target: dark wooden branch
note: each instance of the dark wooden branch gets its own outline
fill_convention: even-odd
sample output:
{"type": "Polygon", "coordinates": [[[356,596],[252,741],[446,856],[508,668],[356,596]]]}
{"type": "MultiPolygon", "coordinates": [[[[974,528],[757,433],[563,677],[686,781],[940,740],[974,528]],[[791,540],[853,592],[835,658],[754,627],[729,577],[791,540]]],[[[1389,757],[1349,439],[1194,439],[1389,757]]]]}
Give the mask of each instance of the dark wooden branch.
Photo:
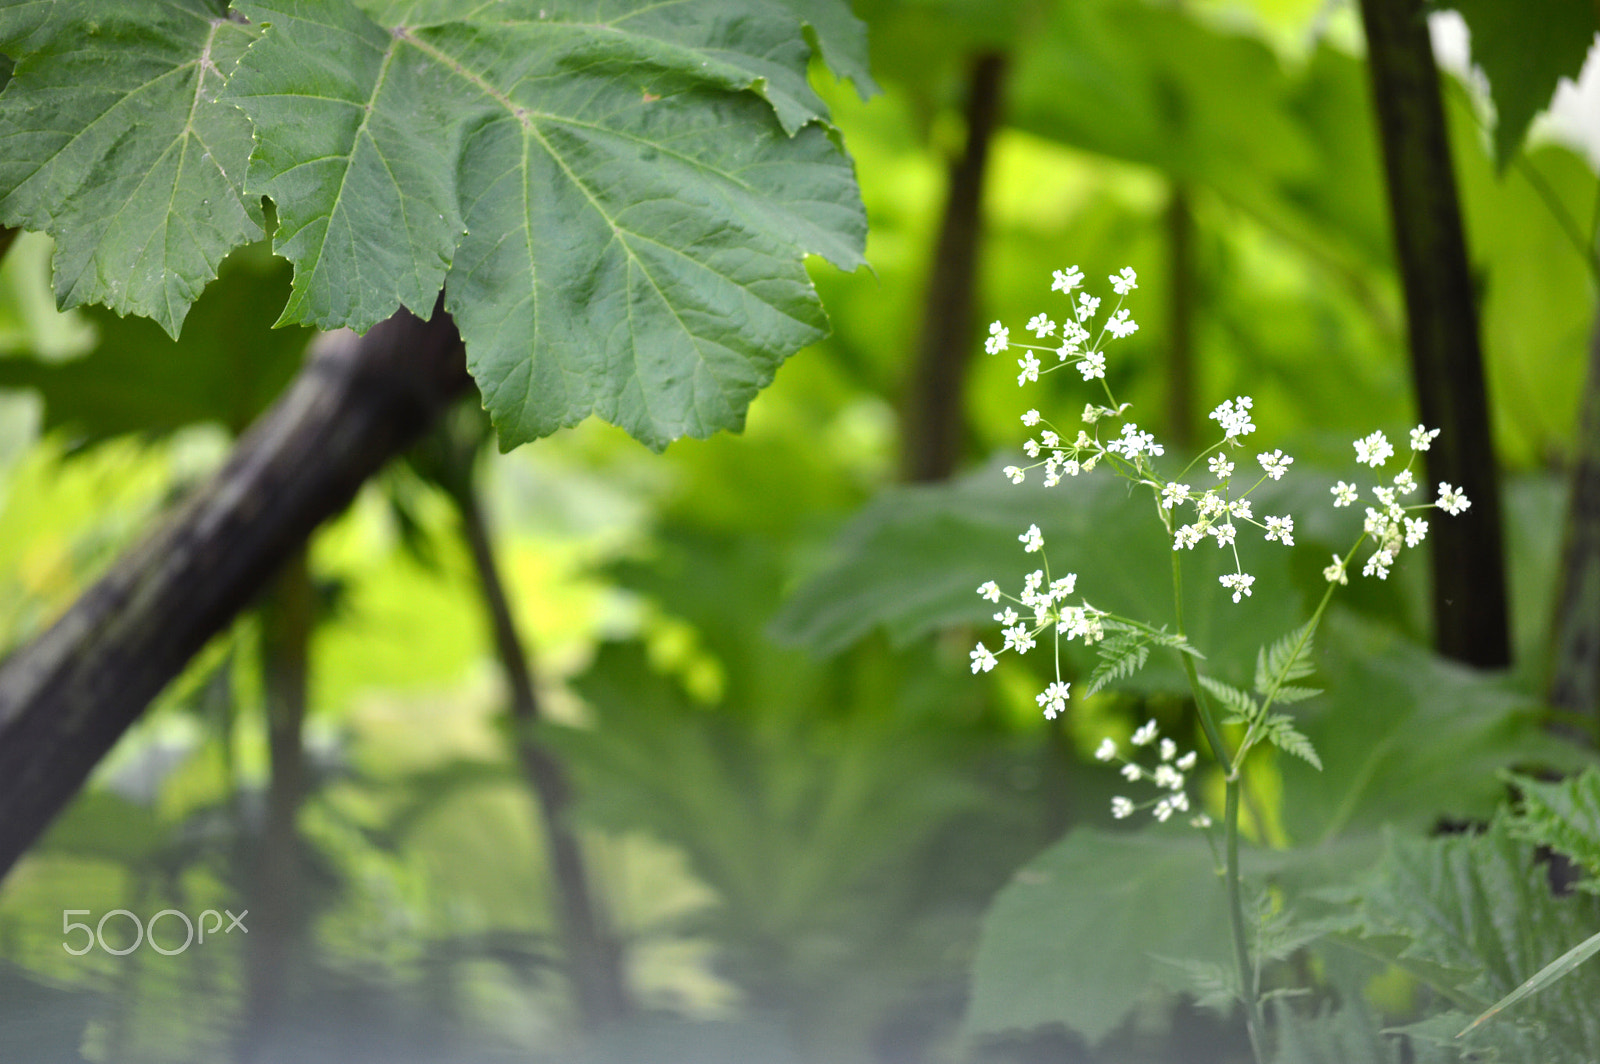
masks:
{"type": "Polygon", "coordinates": [[[468,479],[462,490],[450,490],[462,518],[464,534],[474,560],[497,653],[507,680],[518,757],[537,800],[559,913],[558,925],[565,941],[569,972],[581,1016],[591,1030],[624,1017],[632,1011],[619,951],[600,897],[594,892],[578,836],[567,818],[573,795],[564,766],[534,736],[533,725],[542,718],[527,650],[520,635],[499,570],[480,498],[468,479]]]}
{"type": "Polygon", "coordinates": [[[1574,451],[1562,557],[1557,579],[1557,600],[1551,631],[1551,664],[1547,698],[1551,706],[1586,718],[1590,742],[1600,736],[1600,315],[1596,319],[1592,334],[1578,439],[1574,451]]]}
{"type": "Polygon", "coordinates": [[[1006,58],[998,53],[984,53],[973,60],[966,110],[966,141],[962,155],[951,161],[946,202],[928,284],[919,347],[905,392],[902,473],[910,482],[948,479],[960,459],[964,443],[963,406],[967,368],[976,344],[972,323],[984,176],[990,143],[999,124],[1006,58]]]}
{"type": "Polygon", "coordinates": [[[1463,488],[1473,504],[1464,514],[1431,522],[1435,645],[1442,654],[1475,666],[1496,667],[1510,663],[1510,646],[1497,471],[1493,450],[1477,316],[1440,87],[1423,0],[1360,0],[1368,48],[1368,66],[1385,164],[1390,211],[1406,305],[1413,375],[1421,421],[1443,433],[1427,456],[1430,477],[1463,488]]]}
{"type": "Polygon", "coordinates": [[[344,331],[320,338],[289,391],[242,438],[224,467],[145,540],[124,554],[51,628],[0,663],[0,877],[7,871],[79,789],[90,770],[202,645],[246,607],[320,522],[344,509],[368,476],[421,435],[442,408],[470,386],[457,330],[442,308],[426,323],[403,311],[360,337],[344,331]]]}

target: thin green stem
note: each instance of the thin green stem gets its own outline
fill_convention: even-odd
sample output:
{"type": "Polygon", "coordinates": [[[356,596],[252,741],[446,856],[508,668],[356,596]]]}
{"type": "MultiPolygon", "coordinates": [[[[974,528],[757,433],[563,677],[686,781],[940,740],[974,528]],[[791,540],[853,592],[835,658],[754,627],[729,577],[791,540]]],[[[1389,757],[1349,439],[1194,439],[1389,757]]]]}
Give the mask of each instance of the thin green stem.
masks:
{"type": "MultiPolygon", "coordinates": [[[[1266,1058],[1261,1047],[1262,1016],[1255,973],[1251,963],[1245,927],[1239,861],[1238,828],[1240,784],[1190,654],[1180,653],[1204,732],[1225,778],[1225,810],[1224,821],[1226,841],[1225,872],[1231,930],[1241,997],[1245,1005],[1247,1031],[1255,1062],[1265,1064],[1266,1058]]],[[[1174,551],[1172,565],[1177,634],[1184,637],[1180,556],[1174,551]]]]}

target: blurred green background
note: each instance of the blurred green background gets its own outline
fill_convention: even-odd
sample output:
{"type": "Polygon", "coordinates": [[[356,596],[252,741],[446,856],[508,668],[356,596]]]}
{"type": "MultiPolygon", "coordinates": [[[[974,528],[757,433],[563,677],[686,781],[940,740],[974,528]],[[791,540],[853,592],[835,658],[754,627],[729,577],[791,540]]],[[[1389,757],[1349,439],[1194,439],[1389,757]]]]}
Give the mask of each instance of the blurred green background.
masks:
{"type": "MultiPolygon", "coordinates": [[[[1305,498],[1347,467],[1352,436],[1415,424],[1399,296],[1355,10],[1321,0],[859,1],[883,95],[867,103],[817,73],[855,163],[870,219],[869,273],[813,268],[835,335],[786,363],[739,435],[677,442],[660,457],[596,422],[503,455],[478,443],[470,411],[419,456],[388,471],[312,543],[304,784],[290,845],[271,850],[297,901],[271,930],[286,956],[265,962],[244,934],[220,935],[177,956],[64,952],[62,912],[256,910],[273,807],[261,616],[249,615],[209,647],[98,769],[90,786],[0,887],[0,1061],[269,1061],[914,1062],[1235,1059],[1232,1028],[1150,986],[1096,1047],[1058,1027],[975,1038],[963,1025],[982,915],[1019,866],[1075,825],[1109,826],[1114,779],[1088,753],[1151,714],[1184,726],[1172,676],[1078,703],[1061,722],[1042,720],[1025,663],[972,677],[966,655],[986,618],[967,571],[1016,580],[1015,532],[1047,506],[1090,565],[1128,565],[1114,499],[1006,495],[996,467],[1017,453],[1024,407],[1075,412],[1088,396],[1063,374],[1019,393],[1011,359],[980,354],[986,323],[1053,312],[1050,271],[1080,263],[1096,292],[1124,264],[1138,269],[1137,334],[1116,346],[1110,381],[1144,426],[1179,445],[1204,438],[1205,411],[1237,393],[1256,397],[1257,440],[1296,454],[1305,498]],[[539,812],[517,752],[529,735],[555,753],[576,787],[575,823],[628,987],[627,1017],[596,1025],[572,995],[539,812]],[[987,77],[999,114],[981,171],[973,314],[954,344],[973,358],[955,377],[929,363],[928,297],[954,172],[969,153],[970,98],[987,77]],[[514,723],[472,555],[461,534],[460,489],[482,502],[545,719],[530,731],[514,723]],[[928,430],[927,375],[956,390],[956,487],[937,495],[895,493],[928,430]],[[259,964],[280,975],[271,1037],[251,1044],[259,964]]],[[[52,309],[45,238],[22,235],[0,265],[0,653],[36,635],[171,501],[219,465],[231,440],[293,374],[309,336],[267,329],[287,294],[287,268],[256,247],[234,254],[173,345],[151,323],[52,309]]],[[[1281,782],[1300,802],[1266,803],[1253,832],[1276,843],[1486,811],[1499,792],[1487,770],[1475,791],[1459,774],[1528,737],[1507,722],[1540,698],[1566,482],[1596,305],[1593,257],[1600,119],[1586,148],[1541,135],[1501,174],[1492,157],[1482,90],[1451,75],[1445,94],[1481,315],[1496,441],[1504,471],[1517,659],[1512,676],[1479,700],[1450,765],[1389,764],[1359,801],[1284,767],[1281,782]]],[[[1189,629],[1225,675],[1290,623],[1347,525],[1309,526],[1245,611],[1202,604],[1189,629]]],[[[1346,705],[1368,705],[1388,691],[1361,663],[1427,643],[1426,565],[1412,557],[1386,585],[1352,587],[1341,623],[1346,705]]],[[[1462,693],[1442,680],[1410,694],[1419,718],[1462,693]]],[[[1156,544],[1144,576],[1162,592],[1168,563],[1156,544]]]]}

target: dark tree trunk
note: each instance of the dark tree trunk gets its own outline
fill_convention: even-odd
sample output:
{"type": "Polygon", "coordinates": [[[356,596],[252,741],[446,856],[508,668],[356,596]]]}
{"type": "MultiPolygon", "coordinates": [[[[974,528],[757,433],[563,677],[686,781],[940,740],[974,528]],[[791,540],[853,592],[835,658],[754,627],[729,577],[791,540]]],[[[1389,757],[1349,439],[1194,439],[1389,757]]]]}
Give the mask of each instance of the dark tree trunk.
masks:
{"type": "Polygon", "coordinates": [[[246,1012],[240,1058],[250,1062],[281,1035],[286,994],[297,983],[291,976],[299,966],[304,939],[304,900],[302,890],[302,854],[296,821],[307,786],[303,741],[307,699],[310,638],[315,618],[315,595],[305,547],[295,552],[272,580],[258,610],[261,623],[261,658],[271,769],[262,835],[255,849],[247,979],[246,1012]]]}
{"type": "Polygon", "coordinates": [[[537,800],[558,908],[559,927],[564,938],[569,971],[581,1015],[591,1029],[620,1018],[632,1011],[617,943],[610,930],[602,902],[589,879],[580,842],[567,817],[573,793],[562,765],[533,735],[533,725],[542,718],[527,651],[520,636],[500,574],[481,502],[469,480],[459,491],[452,489],[480,582],[496,648],[507,682],[518,757],[537,800]]]}
{"type": "Polygon", "coordinates": [[[290,388],[240,441],[225,466],[151,535],[127,552],[51,628],[0,663],[0,875],[4,874],[75,794],[92,768],[188,659],[253,600],[320,522],[344,509],[366,478],[420,436],[446,404],[470,387],[459,336],[449,316],[439,309],[427,324],[403,311],[360,337],[344,331],[321,338],[290,388]]]}
{"type": "Polygon", "coordinates": [[[1464,514],[1432,522],[1433,608],[1436,648],[1446,656],[1480,667],[1505,666],[1510,658],[1498,481],[1492,444],[1477,315],[1440,88],[1423,0],[1361,0],[1371,84],[1384,158],[1391,215],[1407,313],[1414,384],[1422,423],[1443,431],[1427,456],[1429,477],[1463,488],[1473,504],[1464,514]]]}
{"type": "Polygon", "coordinates": [[[1562,557],[1557,579],[1557,600],[1551,635],[1552,657],[1548,696],[1550,706],[1586,718],[1584,731],[1591,742],[1600,737],[1600,315],[1592,333],[1578,439],[1574,452],[1562,557]]]}
{"type": "Polygon", "coordinates": [[[966,141],[962,155],[950,162],[946,202],[928,284],[919,346],[905,393],[903,475],[909,481],[934,481],[948,478],[960,460],[964,444],[963,401],[967,369],[975,342],[972,320],[984,177],[990,143],[999,124],[1006,57],[986,52],[973,61],[966,108],[966,141]]]}

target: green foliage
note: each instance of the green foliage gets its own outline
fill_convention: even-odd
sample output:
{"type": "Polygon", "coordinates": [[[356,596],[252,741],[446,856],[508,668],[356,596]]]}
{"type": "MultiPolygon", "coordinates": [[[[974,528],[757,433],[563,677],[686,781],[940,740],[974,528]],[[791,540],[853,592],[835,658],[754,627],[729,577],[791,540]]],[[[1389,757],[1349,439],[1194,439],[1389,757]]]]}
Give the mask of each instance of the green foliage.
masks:
{"type": "Polygon", "coordinates": [[[1580,773],[1555,782],[1547,782],[1514,773],[1509,778],[1516,788],[1520,800],[1518,808],[1507,818],[1508,830],[1516,836],[1550,848],[1565,856],[1587,874],[1576,886],[1592,892],[1600,892],[1600,771],[1591,765],[1580,773]]]}
{"type": "Polygon", "coordinates": [[[1600,12],[1591,0],[1547,0],[1532,4],[1516,4],[1495,0],[1439,0],[1438,6],[1458,10],[1471,30],[1472,59],[1486,75],[1497,116],[1493,139],[1495,159],[1502,172],[1521,147],[1534,116],[1549,106],[1559,80],[1564,77],[1576,82],[1600,24],[1600,12]]]}
{"type": "MultiPolygon", "coordinates": [[[[823,104],[805,81],[809,54],[794,13],[780,4],[750,0],[737,20],[713,3],[662,6],[616,1],[593,10],[527,3],[497,6],[490,17],[465,2],[355,5],[351,0],[221,3],[174,2],[107,13],[101,4],[21,5],[0,20],[0,48],[19,63],[0,100],[0,140],[10,161],[0,172],[0,222],[46,230],[57,238],[56,288],[63,307],[93,301],[154,317],[172,335],[227,251],[262,234],[261,195],[277,204],[276,250],[296,266],[283,322],[364,330],[402,305],[429,315],[441,286],[467,344],[469,363],[507,448],[598,413],[657,449],[675,438],[742,426],[746,406],[788,354],[826,334],[826,320],[800,258],[813,251],[848,270],[860,265],[865,223],[851,170],[823,104]]],[[[812,19],[813,39],[841,50],[844,71],[861,73],[859,25],[833,0],[812,19]]]]}
{"type": "Polygon", "coordinates": [[[1186,968],[1158,960],[1165,957],[1223,964],[1230,958],[1226,893],[1202,837],[1186,829],[1115,834],[1080,827],[1017,872],[987,914],[973,972],[972,998],[966,1020],[968,1032],[983,1035],[1059,1022],[1096,1045],[1116,1030],[1160,988],[1188,989],[1186,968]]]}

